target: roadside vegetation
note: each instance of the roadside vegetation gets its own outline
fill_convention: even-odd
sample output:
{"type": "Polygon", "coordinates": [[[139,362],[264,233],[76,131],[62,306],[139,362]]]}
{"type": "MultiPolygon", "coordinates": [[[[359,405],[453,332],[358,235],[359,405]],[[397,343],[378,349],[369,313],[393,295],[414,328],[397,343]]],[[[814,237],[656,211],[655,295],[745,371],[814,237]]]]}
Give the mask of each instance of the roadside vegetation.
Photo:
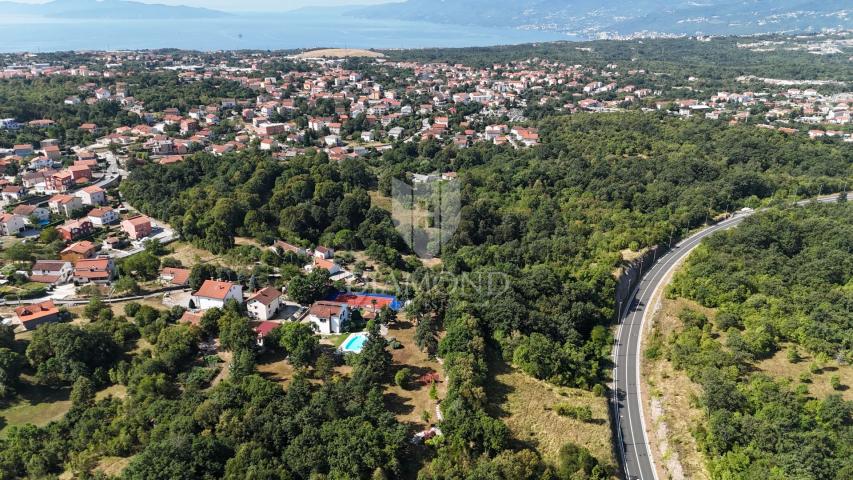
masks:
{"type": "Polygon", "coordinates": [[[646,352],[653,400],[670,409],[663,417],[671,433],[668,439],[680,456],[685,472],[696,471],[712,478],[790,478],[843,479],[853,474],[850,439],[853,434],[853,403],[848,383],[853,373],[853,326],[850,322],[853,240],[851,203],[774,209],[756,214],[736,229],[710,237],[693,253],[675,277],[646,352]],[[697,465],[693,453],[698,449],[706,465],[697,465]],[[694,439],[684,439],[685,431],[692,431],[694,439]]]}

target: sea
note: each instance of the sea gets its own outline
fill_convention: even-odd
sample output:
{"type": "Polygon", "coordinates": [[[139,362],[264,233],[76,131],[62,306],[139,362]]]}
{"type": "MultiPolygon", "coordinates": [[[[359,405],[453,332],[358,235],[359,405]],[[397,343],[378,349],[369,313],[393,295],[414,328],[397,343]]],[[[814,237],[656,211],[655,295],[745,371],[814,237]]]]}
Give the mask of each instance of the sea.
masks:
{"type": "Polygon", "coordinates": [[[109,20],[69,19],[49,19],[38,17],[0,17],[0,52],[31,52],[175,48],[207,51],[248,49],[255,50],[272,50],[314,48],[374,48],[381,49],[488,46],[577,39],[563,33],[551,31],[452,25],[421,22],[356,18],[341,11],[320,9],[270,14],[249,14],[210,19],[109,20]]]}

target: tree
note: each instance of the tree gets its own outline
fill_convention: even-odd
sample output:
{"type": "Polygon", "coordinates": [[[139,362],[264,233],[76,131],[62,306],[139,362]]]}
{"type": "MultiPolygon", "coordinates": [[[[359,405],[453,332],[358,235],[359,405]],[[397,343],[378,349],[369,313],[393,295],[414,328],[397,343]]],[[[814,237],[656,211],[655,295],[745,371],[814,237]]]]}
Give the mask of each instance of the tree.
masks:
{"type": "Polygon", "coordinates": [[[408,389],[412,374],[410,368],[404,367],[396,372],[394,378],[395,384],[399,387],[403,389],[408,389]]]}
{"type": "Polygon", "coordinates": [[[12,395],[18,382],[22,360],[19,354],[7,348],[0,347],[0,400],[8,397],[12,395]]]}
{"type": "Polygon", "coordinates": [[[70,398],[73,406],[78,407],[84,407],[92,403],[95,399],[96,389],[94,384],[88,377],[80,376],[73,382],[70,398]]]}
{"type": "Polygon", "coordinates": [[[592,473],[593,469],[598,465],[598,461],[593,457],[587,449],[574,444],[569,443],[561,447],[558,456],[558,475],[560,479],[569,480],[573,480],[576,478],[585,478],[592,473]]]}
{"type": "Polygon", "coordinates": [[[83,311],[83,316],[93,322],[103,319],[111,318],[112,312],[110,308],[103,301],[100,296],[93,296],[89,301],[83,311]],[[110,313],[106,313],[107,309],[110,313]]]}
{"type": "Polygon", "coordinates": [[[82,328],[69,324],[47,324],[36,330],[25,354],[29,362],[36,370],[36,377],[41,383],[52,386],[59,386],[71,384],[80,376],[92,377],[96,370],[107,371],[121,350],[112,337],[105,332],[92,328],[82,328]]]}
{"type": "Polygon", "coordinates": [[[160,260],[147,250],[132,256],[128,257],[120,264],[122,272],[126,275],[131,275],[147,281],[158,277],[160,265],[160,260]]]}
{"type": "Polygon", "coordinates": [[[309,305],[327,296],[330,290],[329,281],[329,272],[323,269],[317,269],[305,276],[299,276],[292,279],[287,288],[288,296],[294,301],[303,305],[309,305]]]}
{"type": "Polygon", "coordinates": [[[319,349],[319,341],[313,329],[310,325],[297,322],[289,322],[278,327],[279,331],[280,345],[284,350],[291,364],[297,367],[307,367],[315,362],[319,349]]]}
{"type": "Polygon", "coordinates": [[[423,351],[431,357],[434,356],[438,348],[438,321],[429,314],[419,317],[414,337],[415,344],[423,351]]]}
{"type": "Polygon", "coordinates": [[[135,295],[139,294],[142,291],[137,281],[133,278],[129,276],[123,276],[112,285],[115,289],[116,293],[135,295]]]}
{"type": "Polygon", "coordinates": [[[380,333],[378,324],[371,322],[368,327],[368,337],[364,344],[362,351],[356,357],[352,383],[365,391],[382,384],[389,376],[392,360],[392,356],[388,349],[388,342],[380,333]]]}
{"type": "Polygon", "coordinates": [[[200,288],[204,281],[214,278],[217,274],[217,270],[215,266],[207,263],[198,263],[192,267],[188,282],[191,289],[196,290],[200,288]]]}
{"type": "Polygon", "coordinates": [[[222,348],[235,352],[242,350],[250,350],[255,346],[256,334],[246,318],[230,310],[225,310],[218,320],[219,336],[222,348]]]}
{"type": "Polygon", "coordinates": [[[47,227],[40,232],[39,237],[39,242],[46,244],[52,243],[60,238],[58,230],[54,227],[47,227]]]}

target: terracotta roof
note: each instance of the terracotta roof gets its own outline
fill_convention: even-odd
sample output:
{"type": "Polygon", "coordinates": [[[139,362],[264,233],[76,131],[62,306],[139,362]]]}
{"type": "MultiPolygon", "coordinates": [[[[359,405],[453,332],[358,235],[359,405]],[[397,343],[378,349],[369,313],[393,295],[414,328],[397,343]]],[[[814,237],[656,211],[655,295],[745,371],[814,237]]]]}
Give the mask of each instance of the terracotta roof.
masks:
{"type": "Polygon", "coordinates": [[[115,211],[110,207],[98,207],[100,208],[95,208],[89,211],[87,215],[87,216],[100,218],[101,217],[109,213],[110,212],[115,211]]]}
{"type": "Polygon", "coordinates": [[[200,325],[201,320],[203,315],[201,314],[186,311],[179,320],[180,323],[186,323],[197,326],[200,325]]]}
{"type": "Polygon", "coordinates": [[[255,325],[254,330],[258,335],[260,337],[265,337],[274,329],[280,325],[275,322],[267,321],[263,321],[255,325]]]}
{"type": "Polygon", "coordinates": [[[27,216],[31,214],[38,208],[32,205],[23,204],[16,207],[13,211],[13,213],[18,215],[27,216]]]}
{"type": "Polygon", "coordinates": [[[39,275],[33,274],[35,275],[30,275],[29,280],[30,282],[52,284],[56,282],[60,279],[60,275],[39,275]]]}
{"type": "Polygon", "coordinates": [[[146,225],[150,225],[150,221],[149,217],[142,215],[126,219],[125,222],[128,222],[135,227],[146,225]]]}
{"type": "Polygon", "coordinates": [[[322,319],[329,319],[333,316],[339,316],[347,306],[345,303],[328,301],[320,301],[313,303],[309,310],[309,314],[322,319]]]}
{"type": "Polygon", "coordinates": [[[171,277],[171,283],[174,285],[186,285],[188,281],[191,271],[187,269],[176,268],[166,267],[159,272],[162,277],[171,277]]]}
{"type": "Polygon", "coordinates": [[[206,280],[198,291],[193,294],[195,296],[213,299],[224,300],[226,296],[234,284],[230,282],[217,281],[213,280],[206,280]]]}
{"type": "Polygon", "coordinates": [[[109,259],[105,258],[98,258],[94,259],[79,260],[75,262],[74,276],[83,278],[94,279],[109,278],[111,274],[109,267],[110,265],[109,259]]]}
{"type": "Polygon", "coordinates": [[[322,258],[315,257],[313,261],[315,266],[330,271],[337,265],[334,261],[327,260],[322,258]]]}
{"type": "Polygon", "coordinates": [[[31,271],[60,271],[68,262],[60,260],[39,260],[32,266],[31,271]]]}
{"type": "Polygon", "coordinates": [[[59,311],[51,299],[47,301],[27,306],[21,306],[15,309],[15,312],[19,319],[25,324],[32,321],[42,319],[49,316],[58,315],[59,311]]]}
{"type": "Polygon", "coordinates": [[[248,300],[249,302],[253,301],[257,301],[266,306],[269,306],[274,300],[279,299],[281,295],[280,291],[272,287],[267,287],[253,294],[248,300]]]}
{"type": "Polygon", "coordinates": [[[64,249],[61,253],[73,253],[86,254],[93,250],[94,250],[94,244],[89,241],[82,241],[73,244],[64,249]]]}

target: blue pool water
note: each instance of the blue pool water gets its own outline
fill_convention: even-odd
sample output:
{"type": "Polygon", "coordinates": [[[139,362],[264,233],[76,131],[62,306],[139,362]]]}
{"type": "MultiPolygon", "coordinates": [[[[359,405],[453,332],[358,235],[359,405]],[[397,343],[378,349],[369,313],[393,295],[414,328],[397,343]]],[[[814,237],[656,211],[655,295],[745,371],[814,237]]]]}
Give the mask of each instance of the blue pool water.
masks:
{"type": "Polygon", "coordinates": [[[348,338],[342,347],[342,351],[356,353],[360,353],[363,348],[365,343],[367,340],[367,334],[358,334],[348,338]]]}

